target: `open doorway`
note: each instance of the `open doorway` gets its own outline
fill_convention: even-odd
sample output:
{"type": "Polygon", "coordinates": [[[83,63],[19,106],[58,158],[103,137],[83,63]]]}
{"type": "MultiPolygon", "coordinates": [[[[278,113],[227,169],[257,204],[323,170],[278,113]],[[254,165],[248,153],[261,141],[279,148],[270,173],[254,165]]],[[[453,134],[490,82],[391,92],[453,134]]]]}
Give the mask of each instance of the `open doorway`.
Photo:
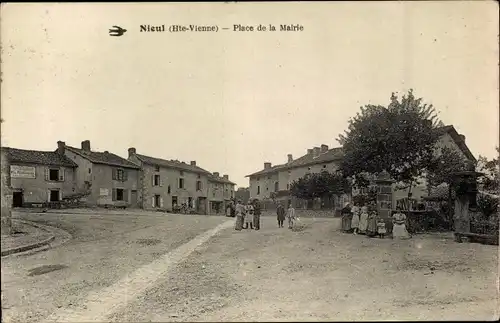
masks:
{"type": "Polygon", "coordinates": [[[56,202],[60,200],[59,197],[59,190],[50,190],[50,202],[56,202]]]}
{"type": "Polygon", "coordinates": [[[13,207],[22,207],[23,203],[23,192],[21,191],[16,191],[14,192],[13,193],[13,207]]]}

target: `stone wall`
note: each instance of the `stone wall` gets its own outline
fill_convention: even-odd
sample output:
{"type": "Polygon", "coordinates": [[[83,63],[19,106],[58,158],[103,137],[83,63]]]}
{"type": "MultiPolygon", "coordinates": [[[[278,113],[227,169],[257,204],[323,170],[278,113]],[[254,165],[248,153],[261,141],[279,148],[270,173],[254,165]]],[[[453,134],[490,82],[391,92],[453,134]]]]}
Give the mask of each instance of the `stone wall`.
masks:
{"type": "Polygon", "coordinates": [[[1,233],[2,235],[11,233],[12,223],[11,224],[12,195],[10,185],[10,165],[8,156],[6,151],[2,149],[1,152],[1,196],[2,194],[1,203],[1,233]]]}

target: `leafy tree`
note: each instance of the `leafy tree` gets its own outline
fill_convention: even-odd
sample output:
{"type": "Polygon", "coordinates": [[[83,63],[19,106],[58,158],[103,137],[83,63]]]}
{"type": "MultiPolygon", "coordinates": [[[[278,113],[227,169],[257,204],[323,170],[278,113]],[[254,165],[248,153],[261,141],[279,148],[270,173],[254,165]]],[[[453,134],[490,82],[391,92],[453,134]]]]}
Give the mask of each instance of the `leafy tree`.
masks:
{"type": "Polygon", "coordinates": [[[315,198],[323,198],[327,197],[330,198],[335,195],[341,195],[350,191],[350,183],[345,177],[340,174],[334,174],[326,172],[319,173],[314,173],[304,177],[300,178],[292,183],[290,187],[290,191],[291,195],[304,200],[311,200],[315,198]]]}
{"type": "Polygon", "coordinates": [[[393,93],[390,99],[390,104],[386,107],[382,106],[368,105],[361,107],[361,112],[349,120],[348,130],[338,138],[339,143],[343,145],[344,156],[341,166],[341,172],[347,176],[353,177],[358,186],[368,185],[368,176],[377,176],[386,171],[391,178],[409,188],[409,196],[411,192],[411,187],[415,185],[417,178],[421,176],[432,159],[435,144],[439,135],[436,129],[443,124],[437,118],[437,113],[432,105],[423,104],[421,98],[416,99],[411,89],[407,94],[400,99],[393,93]]]}
{"type": "MultiPolygon", "coordinates": [[[[478,161],[477,170],[485,175],[479,179],[479,181],[483,189],[488,192],[495,194],[499,194],[500,188],[500,170],[499,157],[489,161],[486,157],[480,156],[478,161]]],[[[498,154],[500,154],[500,150],[498,146],[496,149],[498,154]]]]}

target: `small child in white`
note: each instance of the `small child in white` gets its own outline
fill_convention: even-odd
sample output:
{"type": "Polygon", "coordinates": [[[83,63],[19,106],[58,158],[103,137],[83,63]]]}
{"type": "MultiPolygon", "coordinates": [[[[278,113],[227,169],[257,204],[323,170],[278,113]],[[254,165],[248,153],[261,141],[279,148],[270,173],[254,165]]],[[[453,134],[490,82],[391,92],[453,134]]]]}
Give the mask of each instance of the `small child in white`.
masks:
{"type": "Polygon", "coordinates": [[[378,218],[377,221],[377,231],[379,238],[384,238],[386,233],[386,226],[385,222],[382,218],[378,218]]]}

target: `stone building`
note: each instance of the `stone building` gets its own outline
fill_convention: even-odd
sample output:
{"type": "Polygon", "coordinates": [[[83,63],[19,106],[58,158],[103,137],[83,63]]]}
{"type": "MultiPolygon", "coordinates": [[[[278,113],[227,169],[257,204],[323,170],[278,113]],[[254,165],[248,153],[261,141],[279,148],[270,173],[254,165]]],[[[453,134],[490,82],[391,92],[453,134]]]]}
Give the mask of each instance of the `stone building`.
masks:
{"type": "MultiPolygon", "coordinates": [[[[247,175],[249,182],[250,198],[257,198],[263,200],[268,200],[276,197],[279,199],[290,199],[289,192],[289,188],[291,183],[309,173],[318,173],[323,171],[334,172],[338,169],[343,156],[341,147],[331,149],[324,144],[319,147],[315,147],[307,149],[307,153],[299,158],[294,160],[290,153],[287,157],[287,162],[285,163],[273,166],[270,162],[265,162],[263,170],[247,175]]],[[[451,124],[438,129],[440,135],[435,147],[435,152],[437,155],[442,147],[448,147],[461,153],[463,157],[474,162],[475,159],[465,142],[465,136],[459,134],[451,124]]],[[[407,197],[408,189],[398,189],[397,183],[387,184],[388,180],[385,180],[383,195],[388,195],[388,201],[384,202],[384,207],[389,209],[395,207],[397,200],[407,197]],[[391,192],[387,192],[386,185],[389,185],[391,192]]],[[[413,198],[418,199],[428,194],[427,183],[423,177],[418,186],[412,188],[413,198]]],[[[337,197],[335,201],[335,207],[339,208],[351,198],[348,195],[337,197]]],[[[353,191],[353,195],[359,194],[359,191],[353,191]]]]}
{"type": "Polygon", "coordinates": [[[140,198],[138,190],[138,180],[140,167],[124,158],[107,151],[102,152],[92,151],[89,140],[86,140],[81,143],[81,148],[68,146],[62,141],[58,141],[58,151],[65,156],[78,165],[75,174],[77,190],[81,192],[89,192],[85,202],[90,205],[124,207],[138,207],[140,198]]]}
{"type": "Polygon", "coordinates": [[[235,191],[234,189],[236,184],[230,181],[228,175],[224,175],[220,177],[218,172],[214,172],[214,173],[208,176],[208,192],[209,206],[208,213],[210,214],[223,215],[228,205],[234,198],[235,191]]]}
{"type": "Polygon", "coordinates": [[[128,160],[141,166],[141,170],[139,180],[139,185],[141,192],[142,199],[139,201],[142,208],[147,209],[158,209],[173,210],[175,206],[180,206],[184,203],[200,214],[206,214],[208,205],[208,177],[211,173],[196,165],[196,161],[192,161],[188,164],[177,160],[169,160],[138,154],[135,148],[129,148],[128,153],[129,155],[128,160]]]}
{"type": "Polygon", "coordinates": [[[12,207],[42,207],[51,202],[56,202],[60,201],[65,197],[75,193],[77,189],[75,177],[76,171],[78,165],[64,155],[63,151],[45,151],[25,150],[5,147],[1,150],[7,154],[10,160],[10,184],[12,191],[12,207]]]}

